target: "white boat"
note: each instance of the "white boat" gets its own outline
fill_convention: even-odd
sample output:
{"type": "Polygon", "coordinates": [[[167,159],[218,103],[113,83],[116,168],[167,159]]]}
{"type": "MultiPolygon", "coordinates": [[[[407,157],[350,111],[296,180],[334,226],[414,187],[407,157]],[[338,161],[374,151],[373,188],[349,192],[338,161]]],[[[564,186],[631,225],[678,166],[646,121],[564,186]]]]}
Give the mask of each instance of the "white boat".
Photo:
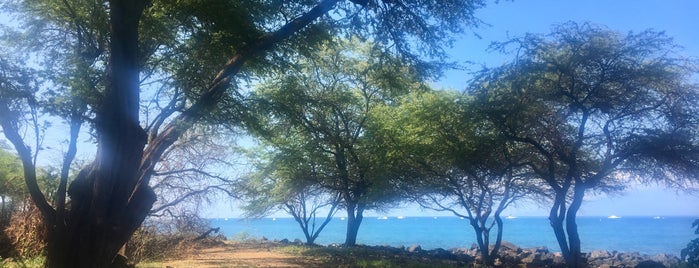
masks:
{"type": "Polygon", "coordinates": [[[617,219],[621,218],[621,217],[613,214],[608,217],[606,218],[611,219],[617,219]]]}
{"type": "Polygon", "coordinates": [[[661,219],[663,218],[659,216],[656,216],[652,218],[658,220],[656,219],[661,219]]]}
{"type": "Polygon", "coordinates": [[[378,217],[378,220],[386,220],[389,218],[386,216],[382,216],[384,217],[378,217]]]}
{"type": "Polygon", "coordinates": [[[504,218],[508,219],[515,219],[518,217],[511,215],[509,215],[504,218]]]}
{"type": "Polygon", "coordinates": [[[405,218],[404,216],[397,216],[397,219],[401,220],[405,218]]]}

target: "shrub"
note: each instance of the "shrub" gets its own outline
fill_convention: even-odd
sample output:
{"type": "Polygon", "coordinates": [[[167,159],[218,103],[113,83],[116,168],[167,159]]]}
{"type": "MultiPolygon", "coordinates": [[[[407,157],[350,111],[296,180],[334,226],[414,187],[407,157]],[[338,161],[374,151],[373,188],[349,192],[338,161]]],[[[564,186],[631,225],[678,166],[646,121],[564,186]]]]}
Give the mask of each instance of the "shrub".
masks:
{"type": "Polygon", "coordinates": [[[7,227],[4,231],[6,235],[13,247],[13,253],[15,253],[17,257],[24,259],[32,259],[43,256],[45,247],[45,243],[47,235],[47,231],[39,211],[36,207],[32,205],[26,211],[18,211],[13,214],[7,227]]]}
{"type": "Polygon", "coordinates": [[[130,262],[137,263],[145,261],[160,261],[176,257],[181,258],[189,253],[198,246],[212,246],[220,242],[221,237],[217,236],[212,239],[195,239],[199,236],[209,230],[208,222],[195,216],[191,217],[184,217],[153,220],[147,222],[140,228],[136,231],[126,246],[126,255],[130,262]]]}

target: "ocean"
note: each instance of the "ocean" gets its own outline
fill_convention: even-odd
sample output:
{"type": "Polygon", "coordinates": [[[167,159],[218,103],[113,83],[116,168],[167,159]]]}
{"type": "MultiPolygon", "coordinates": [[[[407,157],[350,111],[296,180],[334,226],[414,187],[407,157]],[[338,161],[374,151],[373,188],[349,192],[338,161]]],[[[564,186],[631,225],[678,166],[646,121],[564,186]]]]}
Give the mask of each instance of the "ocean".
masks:
{"type": "MultiPolygon", "coordinates": [[[[691,239],[697,238],[690,225],[697,217],[625,217],[613,219],[605,217],[578,217],[578,225],[581,236],[583,251],[602,250],[626,252],[635,252],[652,255],[663,253],[679,256],[681,251],[691,239]]],[[[476,242],[474,233],[467,220],[454,217],[406,217],[402,218],[392,217],[366,217],[361,225],[357,239],[357,244],[397,246],[410,246],[418,243],[423,249],[445,248],[467,248],[476,242]]],[[[230,239],[265,238],[272,240],[288,239],[292,241],[297,238],[305,242],[302,231],[293,218],[265,218],[261,219],[210,219],[212,227],[220,227],[224,235],[230,239]]],[[[504,220],[503,240],[511,242],[522,247],[536,247],[545,246],[552,251],[560,251],[546,217],[518,217],[504,220]]],[[[336,218],[329,223],[316,240],[317,244],[325,245],[344,242],[346,221],[336,218]]]]}

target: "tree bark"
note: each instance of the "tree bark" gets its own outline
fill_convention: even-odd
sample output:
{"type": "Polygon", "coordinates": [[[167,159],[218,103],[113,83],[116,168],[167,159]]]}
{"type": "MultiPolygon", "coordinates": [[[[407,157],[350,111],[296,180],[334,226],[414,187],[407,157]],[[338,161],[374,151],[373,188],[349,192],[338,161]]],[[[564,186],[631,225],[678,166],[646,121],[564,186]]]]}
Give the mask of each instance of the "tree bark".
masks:
{"type": "Polygon", "coordinates": [[[573,268],[586,266],[582,259],[581,244],[580,236],[578,230],[576,220],[576,215],[582,204],[584,196],[585,190],[584,186],[576,184],[574,188],[574,192],[573,199],[566,215],[566,232],[567,230],[570,249],[570,256],[566,260],[568,266],[573,268]]]}
{"type": "Polygon", "coordinates": [[[56,228],[49,237],[55,245],[49,248],[47,254],[46,267],[110,267],[120,248],[124,245],[146,217],[155,199],[155,195],[147,185],[136,186],[138,182],[138,170],[146,139],[145,131],[139,126],[139,103],[138,26],[146,1],[132,0],[111,0],[110,5],[110,57],[108,62],[107,87],[104,99],[97,116],[98,149],[96,159],[89,166],[82,170],[70,187],[71,206],[64,223],[67,228],[56,228]]]}
{"type": "Polygon", "coordinates": [[[354,203],[349,203],[347,206],[347,228],[346,235],[345,246],[350,247],[355,246],[358,234],[358,231],[363,219],[363,214],[364,206],[360,204],[354,203]]]}
{"type": "Polygon", "coordinates": [[[567,236],[564,229],[563,225],[566,209],[565,192],[557,191],[553,206],[550,211],[549,220],[551,226],[560,248],[563,256],[567,259],[570,255],[570,252],[567,240],[567,236]]]}

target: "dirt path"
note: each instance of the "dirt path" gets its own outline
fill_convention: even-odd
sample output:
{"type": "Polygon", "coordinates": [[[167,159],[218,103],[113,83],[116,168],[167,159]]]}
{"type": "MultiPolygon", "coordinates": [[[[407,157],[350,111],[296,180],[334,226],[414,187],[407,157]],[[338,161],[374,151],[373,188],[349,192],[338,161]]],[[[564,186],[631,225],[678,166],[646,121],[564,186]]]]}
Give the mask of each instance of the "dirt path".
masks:
{"type": "Polygon", "coordinates": [[[196,249],[182,260],[176,260],[166,261],[159,263],[147,263],[136,266],[142,268],[165,268],[169,267],[173,268],[196,267],[210,268],[217,267],[313,267],[322,266],[322,262],[314,258],[290,254],[279,251],[277,247],[270,243],[227,243],[223,245],[211,248],[196,249]]]}

